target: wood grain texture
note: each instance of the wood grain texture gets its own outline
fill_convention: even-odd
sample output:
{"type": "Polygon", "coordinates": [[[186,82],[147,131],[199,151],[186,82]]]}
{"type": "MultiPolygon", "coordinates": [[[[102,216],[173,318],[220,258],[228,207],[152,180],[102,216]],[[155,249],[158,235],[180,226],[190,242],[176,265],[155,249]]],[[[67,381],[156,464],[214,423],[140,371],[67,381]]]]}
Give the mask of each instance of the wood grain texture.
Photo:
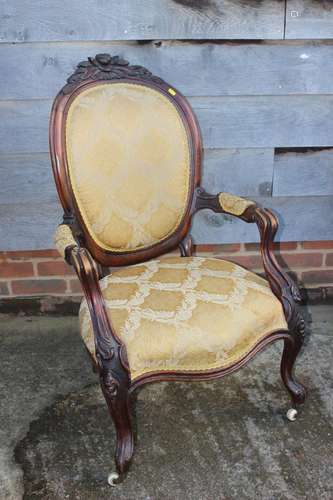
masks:
{"type": "Polygon", "coordinates": [[[203,158],[202,181],[202,185],[207,192],[216,193],[223,191],[232,193],[236,193],[241,196],[270,196],[272,191],[273,171],[273,161],[274,149],[254,149],[225,149],[205,150],[203,158]]]}
{"type": "Polygon", "coordinates": [[[53,235],[55,228],[61,220],[62,212],[56,191],[50,163],[49,154],[34,154],[30,155],[20,155],[0,156],[0,250],[15,250],[53,248],[53,235]]]}
{"type": "Polygon", "coordinates": [[[227,0],[125,0],[121,2],[114,0],[83,0],[75,0],[64,3],[58,0],[47,2],[41,0],[13,2],[0,0],[1,19],[0,40],[4,42],[98,40],[141,40],[158,38],[163,39],[177,38],[182,39],[216,39],[220,38],[251,39],[278,39],[283,37],[284,19],[284,1],[280,0],[251,1],[227,0]]]}
{"type": "MultiPolygon", "coordinates": [[[[54,248],[53,235],[55,228],[61,220],[62,211],[58,202],[50,203],[19,203],[0,204],[1,221],[0,228],[0,250],[14,250],[54,248]]],[[[333,229],[333,196],[322,196],[320,197],[285,197],[269,198],[253,197],[265,206],[271,208],[278,214],[280,221],[280,227],[276,240],[285,241],[316,240],[331,240],[333,229]]],[[[191,233],[196,244],[211,244],[259,241],[256,227],[230,216],[225,216],[205,210],[195,215],[191,233]]]]}
{"type": "Polygon", "coordinates": [[[286,28],[285,37],[288,39],[329,39],[333,38],[333,4],[331,0],[287,0],[286,17],[286,28]]]}
{"type": "MultiPolygon", "coordinates": [[[[332,144],[333,117],[333,96],[242,96],[238,97],[223,97],[191,98],[190,101],[198,117],[203,135],[204,144],[206,148],[262,148],[287,147],[325,147],[332,144]]],[[[0,153],[31,153],[48,151],[48,119],[51,107],[51,100],[31,100],[27,101],[0,101],[0,153]]]]}
{"type": "Polygon", "coordinates": [[[2,100],[43,98],[52,99],[62,86],[65,80],[72,72],[77,62],[97,53],[119,54],[132,63],[143,65],[188,96],[261,95],[322,94],[333,94],[333,65],[326,62],[333,59],[333,42],[291,42],[287,45],[275,42],[261,42],[245,44],[236,42],[216,43],[176,42],[152,42],[145,45],[140,45],[134,42],[72,43],[57,43],[0,44],[0,57],[5,67],[0,83],[0,95],[2,100]],[[30,82],[28,86],[22,75],[30,82]],[[205,67],[205,71],[197,70],[205,67]]]}
{"type": "Polygon", "coordinates": [[[333,148],[316,151],[307,150],[300,152],[285,152],[275,155],[274,162],[274,177],[273,196],[298,196],[333,195],[333,148]]]}
{"type": "Polygon", "coordinates": [[[37,100],[25,101],[0,101],[0,154],[15,153],[39,153],[48,151],[48,124],[52,101],[37,100]]]}
{"type": "MultiPolygon", "coordinates": [[[[333,230],[333,196],[322,196],[320,197],[288,197],[256,198],[257,201],[267,208],[272,208],[279,218],[280,222],[280,226],[276,239],[282,241],[300,241],[309,239],[318,240],[327,240],[331,239],[333,230]]],[[[242,221],[231,216],[225,216],[217,214],[205,210],[195,215],[193,223],[192,232],[194,243],[226,243],[259,241],[256,229],[253,225],[246,224],[242,221]]]]}
{"type": "Polygon", "coordinates": [[[21,203],[17,192],[15,198],[11,203],[0,203],[0,212],[1,216],[0,223],[0,250],[30,250],[54,248],[53,236],[56,226],[61,222],[62,216],[62,210],[58,202],[33,202],[21,203]]]}
{"type": "MultiPolygon", "coordinates": [[[[14,155],[4,156],[0,156],[0,176],[1,180],[0,187],[0,203],[6,204],[15,203],[25,204],[30,203],[37,206],[42,203],[51,204],[58,204],[58,196],[56,190],[52,173],[49,154],[46,153],[42,154],[14,155]]],[[[37,212],[37,209],[32,212],[37,212]]]]}
{"type": "Polygon", "coordinates": [[[238,97],[204,98],[193,98],[191,101],[198,117],[202,129],[205,146],[210,148],[221,147],[233,148],[260,147],[326,146],[332,144],[333,116],[333,98],[329,96],[263,96],[253,97],[242,96],[238,97]]]}

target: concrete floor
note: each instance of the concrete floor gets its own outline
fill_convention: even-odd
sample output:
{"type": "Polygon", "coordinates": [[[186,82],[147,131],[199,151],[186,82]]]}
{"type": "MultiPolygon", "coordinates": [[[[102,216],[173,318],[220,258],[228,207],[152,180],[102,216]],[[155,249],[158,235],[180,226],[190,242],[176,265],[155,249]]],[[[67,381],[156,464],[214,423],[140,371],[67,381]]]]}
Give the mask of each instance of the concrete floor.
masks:
{"type": "Polygon", "coordinates": [[[106,475],[113,467],[114,431],[97,383],[79,338],[76,318],[26,317],[2,317],[0,339],[0,500],[35,499],[133,499],[137,500],[186,499],[296,499],[333,499],[332,387],[333,373],[332,341],[333,307],[316,305],[312,310],[311,336],[299,360],[298,377],[309,388],[309,397],[296,422],[288,423],[284,416],[290,402],[279,379],[280,345],[271,346],[240,371],[222,380],[206,383],[166,383],[147,386],[138,392],[136,400],[137,434],[137,447],[131,470],[125,482],[112,490],[106,483],[106,475]]]}

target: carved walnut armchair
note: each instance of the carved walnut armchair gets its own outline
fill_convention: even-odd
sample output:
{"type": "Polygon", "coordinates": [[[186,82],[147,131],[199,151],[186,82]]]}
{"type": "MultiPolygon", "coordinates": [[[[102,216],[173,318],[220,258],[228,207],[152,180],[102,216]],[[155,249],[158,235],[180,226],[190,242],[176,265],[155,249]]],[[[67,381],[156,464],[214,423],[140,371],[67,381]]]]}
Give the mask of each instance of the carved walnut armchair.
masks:
{"type": "Polygon", "coordinates": [[[122,481],[133,453],[133,435],[130,411],[130,396],[135,389],[151,381],[208,380],[224,376],[240,368],[267,345],[278,340],[284,341],[281,369],[282,380],[291,397],[294,408],[288,411],[288,419],[294,420],[297,412],[295,407],[305,401],[305,388],[294,379],[293,366],[303,342],[304,324],[296,303],[300,301],[299,291],[289,276],[281,270],[272,252],[272,244],[278,225],[275,214],[252,201],[225,193],[208,194],[199,186],[202,148],[199,127],[189,103],[179,92],[141,66],[131,66],[123,59],[104,54],[80,63],[54,101],[50,122],[50,149],[55,180],[65,218],[54,234],[56,246],[69,264],[73,265],[82,284],[85,296],[80,309],[81,334],[93,363],[117,433],[116,458],[117,473],[109,474],[109,484],[122,481]],[[248,223],[257,224],[261,239],[261,253],[268,281],[235,264],[215,258],[192,257],[192,240],[188,234],[193,214],[201,208],[232,215],[248,223]],[[162,256],[179,247],[180,256],[162,256]],[[111,273],[109,266],[122,266],[111,273]]]}

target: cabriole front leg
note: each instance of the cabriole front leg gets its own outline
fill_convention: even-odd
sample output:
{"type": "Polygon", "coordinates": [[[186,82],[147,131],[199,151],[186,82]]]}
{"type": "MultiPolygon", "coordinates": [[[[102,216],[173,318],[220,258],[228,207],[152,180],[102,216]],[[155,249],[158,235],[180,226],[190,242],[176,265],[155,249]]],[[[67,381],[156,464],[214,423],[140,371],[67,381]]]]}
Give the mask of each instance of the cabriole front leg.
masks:
{"type": "Polygon", "coordinates": [[[305,402],[306,394],[306,388],[294,378],[294,371],[295,363],[304,341],[304,334],[305,328],[304,321],[299,312],[297,312],[297,321],[293,331],[291,332],[290,337],[287,337],[284,342],[284,348],[281,363],[281,376],[284,384],[292,399],[293,407],[287,411],[287,418],[291,421],[295,421],[297,414],[297,407],[305,402]]]}
{"type": "Polygon", "coordinates": [[[106,308],[99,283],[100,275],[98,266],[86,248],[82,247],[72,249],[71,258],[79,278],[82,284],[93,324],[96,354],[96,368],[99,374],[101,387],[103,393],[116,429],[117,440],[115,462],[116,460],[117,473],[110,474],[108,480],[109,484],[113,485],[122,481],[127,470],[133,454],[133,435],[131,423],[129,391],[130,379],[126,351],[115,336],[107,316],[106,308]]]}
{"type": "Polygon", "coordinates": [[[128,377],[124,372],[121,376],[117,375],[110,369],[102,369],[100,376],[100,384],[113,421],[116,429],[116,448],[115,459],[117,472],[111,472],[108,477],[108,482],[112,487],[123,480],[128,469],[134,450],[134,443],[132,426],[131,422],[130,395],[128,389],[128,377]]]}

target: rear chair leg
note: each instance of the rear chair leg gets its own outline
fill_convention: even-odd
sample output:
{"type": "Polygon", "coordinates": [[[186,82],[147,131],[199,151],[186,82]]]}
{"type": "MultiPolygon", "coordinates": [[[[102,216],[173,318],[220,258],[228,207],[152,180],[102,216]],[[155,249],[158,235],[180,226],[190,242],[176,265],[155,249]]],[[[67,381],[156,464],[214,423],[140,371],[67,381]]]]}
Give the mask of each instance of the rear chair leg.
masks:
{"type": "Polygon", "coordinates": [[[128,389],[128,385],[113,376],[111,371],[103,372],[100,377],[101,387],[116,429],[116,447],[115,460],[117,472],[111,472],[108,477],[108,482],[112,487],[123,481],[133,455],[134,447],[134,442],[130,411],[130,395],[128,389]]]}
{"type": "Polygon", "coordinates": [[[306,396],[306,390],[304,386],[295,380],[294,375],[294,365],[299,352],[302,346],[303,340],[301,336],[292,335],[284,340],[284,348],[281,363],[281,376],[284,384],[292,399],[293,407],[288,410],[287,415],[288,420],[292,421],[296,420],[297,412],[296,406],[304,403],[306,396]]]}

